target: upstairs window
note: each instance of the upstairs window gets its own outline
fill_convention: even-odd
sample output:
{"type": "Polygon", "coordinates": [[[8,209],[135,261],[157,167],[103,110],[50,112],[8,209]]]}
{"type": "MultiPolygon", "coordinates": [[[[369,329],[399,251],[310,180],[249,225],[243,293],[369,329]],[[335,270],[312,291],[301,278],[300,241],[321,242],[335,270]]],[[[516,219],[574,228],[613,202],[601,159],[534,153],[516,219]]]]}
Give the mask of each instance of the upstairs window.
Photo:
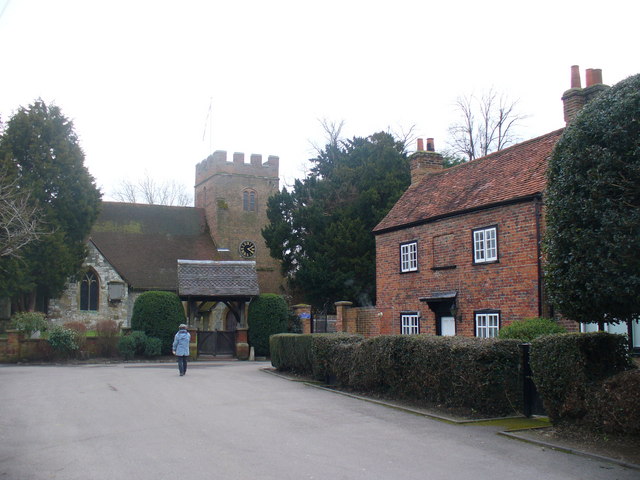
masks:
{"type": "Polygon", "coordinates": [[[256,211],[256,192],[252,190],[245,190],[243,193],[243,211],[256,211]]]}
{"type": "Polygon", "coordinates": [[[490,227],[488,228],[479,229],[473,231],[473,241],[474,263],[483,263],[494,262],[498,260],[497,227],[490,227]]]}
{"type": "Polygon", "coordinates": [[[400,256],[401,272],[410,272],[418,270],[417,253],[417,242],[411,242],[400,245],[400,256]]]}
{"type": "Polygon", "coordinates": [[[408,335],[414,335],[419,334],[419,314],[416,312],[412,312],[410,313],[405,313],[401,315],[401,333],[408,335]]]}
{"type": "Polygon", "coordinates": [[[500,322],[500,314],[497,312],[493,313],[475,313],[475,331],[476,337],[483,338],[491,338],[498,337],[500,322]]]}
{"type": "Polygon", "coordinates": [[[83,275],[80,287],[80,310],[87,311],[97,311],[99,302],[99,282],[97,274],[92,269],[83,275]]]}

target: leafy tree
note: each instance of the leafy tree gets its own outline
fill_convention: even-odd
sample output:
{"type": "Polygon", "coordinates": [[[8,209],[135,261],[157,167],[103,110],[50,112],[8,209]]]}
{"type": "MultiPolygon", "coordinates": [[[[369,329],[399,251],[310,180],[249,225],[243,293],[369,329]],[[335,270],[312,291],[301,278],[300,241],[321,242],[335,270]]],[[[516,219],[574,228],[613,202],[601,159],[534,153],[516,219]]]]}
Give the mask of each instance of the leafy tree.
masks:
{"type": "Polygon", "coordinates": [[[617,84],[586,105],[560,138],[549,164],[546,200],[547,213],[546,252],[546,283],[550,297],[562,314],[576,321],[596,323],[629,321],[640,316],[640,137],[640,75],[636,75],[617,84]]]}
{"type": "Polygon", "coordinates": [[[358,137],[343,141],[334,138],[312,161],[311,173],[303,180],[296,180],[291,192],[285,188],[268,200],[267,213],[270,223],[262,232],[273,257],[279,260],[292,288],[302,293],[306,301],[317,307],[323,307],[341,299],[349,299],[360,305],[369,304],[375,302],[375,241],[371,231],[386,214],[410,184],[410,171],[403,144],[388,133],[380,132],[366,138],[358,137]]]}
{"type": "Polygon", "coordinates": [[[474,95],[459,97],[456,101],[456,109],[460,115],[460,119],[449,127],[449,142],[450,152],[448,156],[453,158],[463,156],[468,161],[485,156],[490,153],[501,150],[512,144],[516,143],[518,139],[514,130],[526,116],[517,112],[517,101],[511,101],[504,95],[499,95],[495,90],[491,89],[480,97],[474,95]]]}
{"type": "Polygon", "coordinates": [[[27,108],[20,108],[9,121],[0,139],[0,170],[7,172],[7,181],[25,195],[33,209],[39,213],[43,229],[51,232],[21,248],[21,259],[4,257],[0,259],[0,295],[13,297],[15,310],[35,310],[37,297],[41,300],[39,307],[45,308],[46,299],[61,294],[68,278],[78,272],[86,255],[86,238],[97,216],[100,203],[100,193],[84,164],[84,156],[72,124],[57,107],[38,100],[27,108]]]}

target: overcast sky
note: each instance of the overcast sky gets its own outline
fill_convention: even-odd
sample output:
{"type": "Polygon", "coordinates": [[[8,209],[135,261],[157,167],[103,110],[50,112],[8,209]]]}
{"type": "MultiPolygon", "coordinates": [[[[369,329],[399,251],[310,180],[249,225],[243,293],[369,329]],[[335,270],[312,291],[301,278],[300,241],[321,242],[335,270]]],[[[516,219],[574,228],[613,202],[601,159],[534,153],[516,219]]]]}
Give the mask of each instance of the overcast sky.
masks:
{"type": "Polygon", "coordinates": [[[399,132],[413,128],[418,137],[434,137],[437,151],[445,147],[448,126],[456,119],[455,98],[493,88],[519,102],[519,111],[529,116],[518,132],[524,140],[564,126],[560,95],[570,86],[570,65],[580,65],[583,85],[585,68],[602,68],[604,83],[611,85],[640,71],[639,1],[611,0],[605,2],[564,0],[525,2],[487,0],[437,2],[401,0],[245,1],[189,0],[0,0],[0,116],[5,122],[19,106],[27,106],[38,98],[57,105],[73,121],[86,155],[86,165],[107,198],[121,179],[137,180],[147,172],[159,180],[174,179],[192,189],[196,164],[214,151],[241,152],[280,156],[281,178],[286,184],[303,175],[313,152],[311,143],[323,145],[324,134],[318,119],[345,123],[344,136],[365,136],[381,130],[399,132]]]}

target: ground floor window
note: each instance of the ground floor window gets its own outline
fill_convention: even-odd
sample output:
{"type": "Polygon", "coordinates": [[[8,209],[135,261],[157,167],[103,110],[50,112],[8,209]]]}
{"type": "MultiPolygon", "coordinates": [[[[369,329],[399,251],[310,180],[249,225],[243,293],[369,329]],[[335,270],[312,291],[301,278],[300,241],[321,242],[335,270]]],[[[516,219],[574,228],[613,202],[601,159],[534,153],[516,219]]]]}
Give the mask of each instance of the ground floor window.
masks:
{"type": "Polygon", "coordinates": [[[485,338],[492,338],[498,336],[500,322],[499,321],[500,314],[496,312],[492,313],[475,313],[475,329],[476,337],[485,338]]]}
{"type": "Polygon", "coordinates": [[[401,316],[401,333],[411,335],[415,334],[419,334],[419,314],[416,312],[410,312],[408,313],[403,313],[401,316]]]}
{"type": "Polygon", "coordinates": [[[90,270],[83,275],[80,286],[80,310],[89,311],[98,311],[99,289],[99,282],[97,274],[94,271],[90,270]]]}

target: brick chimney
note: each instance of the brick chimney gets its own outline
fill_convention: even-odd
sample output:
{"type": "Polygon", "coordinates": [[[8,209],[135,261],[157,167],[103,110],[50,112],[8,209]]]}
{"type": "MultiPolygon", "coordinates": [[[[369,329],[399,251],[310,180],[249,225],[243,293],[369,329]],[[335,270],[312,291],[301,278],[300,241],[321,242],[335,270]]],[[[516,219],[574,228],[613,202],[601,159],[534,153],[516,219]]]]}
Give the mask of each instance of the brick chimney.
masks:
{"type": "Polygon", "coordinates": [[[567,125],[571,122],[582,108],[588,103],[609,87],[602,83],[602,69],[586,69],[586,88],[581,87],[579,66],[575,65],[571,67],[571,88],[563,93],[562,99],[564,110],[564,119],[567,125]]]}
{"type": "Polygon", "coordinates": [[[424,139],[417,139],[417,151],[409,157],[411,176],[411,185],[418,183],[424,176],[439,172],[443,169],[443,158],[441,154],[435,152],[434,142],[434,138],[427,138],[426,147],[427,145],[426,152],[424,149],[424,139]]]}

